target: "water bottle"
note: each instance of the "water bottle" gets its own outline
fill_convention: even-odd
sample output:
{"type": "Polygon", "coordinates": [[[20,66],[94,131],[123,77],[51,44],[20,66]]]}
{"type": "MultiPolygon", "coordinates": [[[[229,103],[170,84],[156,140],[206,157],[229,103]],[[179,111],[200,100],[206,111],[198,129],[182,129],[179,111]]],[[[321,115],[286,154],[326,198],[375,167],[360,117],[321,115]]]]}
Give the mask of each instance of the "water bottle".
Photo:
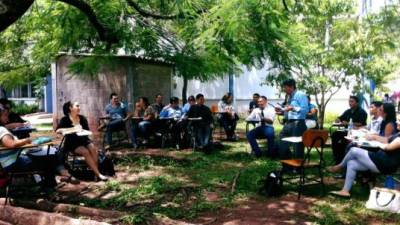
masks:
{"type": "Polygon", "coordinates": [[[353,122],[352,118],[350,118],[350,120],[348,124],[348,131],[347,136],[350,137],[352,136],[353,122]]]}

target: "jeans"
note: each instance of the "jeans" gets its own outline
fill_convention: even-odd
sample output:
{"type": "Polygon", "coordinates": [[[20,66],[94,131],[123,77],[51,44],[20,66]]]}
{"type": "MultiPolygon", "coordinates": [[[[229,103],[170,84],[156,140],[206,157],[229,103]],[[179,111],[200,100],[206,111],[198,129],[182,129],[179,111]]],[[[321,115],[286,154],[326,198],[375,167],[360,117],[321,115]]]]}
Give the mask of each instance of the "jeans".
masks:
{"type": "Polygon", "coordinates": [[[363,149],[356,147],[352,147],[349,151],[345,156],[341,163],[339,164],[341,168],[346,168],[346,174],[345,183],[343,189],[349,192],[351,188],[354,181],[356,177],[357,171],[371,171],[375,173],[379,173],[379,171],[376,166],[370,158],[367,151],[363,149]]]}
{"type": "Polygon", "coordinates": [[[226,135],[228,139],[233,137],[234,136],[237,123],[237,121],[235,117],[232,118],[225,114],[223,114],[219,121],[221,126],[224,128],[226,135]]]}
{"type": "Polygon", "coordinates": [[[194,127],[196,135],[196,139],[200,148],[204,147],[209,145],[210,140],[211,132],[212,131],[210,126],[208,125],[204,125],[206,126],[196,126],[194,127]]]}
{"type": "Polygon", "coordinates": [[[150,136],[152,123],[149,121],[141,121],[140,123],[139,121],[138,127],[139,131],[142,135],[144,139],[148,139],[149,137],[150,136]]]}
{"type": "Polygon", "coordinates": [[[124,123],[123,119],[118,119],[114,120],[111,120],[109,124],[107,125],[106,134],[106,142],[107,144],[111,144],[112,142],[112,133],[117,131],[124,130],[125,128],[125,121],[124,123]]]}
{"type": "MultiPolygon", "coordinates": [[[[290,145],[291,143],[284,141],[281,140],[286,137],[298,136],[302,136],[303,134],[307,129],[305,122],[305,120],[292,120],[294,121],[289,120],[284,126],[280,134],[280,138],[279,153],[281,159],[290,159],[292,155],[290,151],[290,145]]],[[[304,154],[304,147],[303,143],[297,143],[292,145],[294,145],[295,154],[294,157],[297,158],[303,158],[304,154]]]]}
{"type": "Polygon", "coordinates": [[[261,150],[256,140],[257,138],[261,138],[262,137],[267,139],[267,152],[269,153],[273,153],[274,143],[274,137],[275,133],[274,132],[274,128],[271,126],[267,126],[263,125],[255,128],[251,130],[246,134],[247,138],[252,150],[255,154],[261,154],[261,150]]]}

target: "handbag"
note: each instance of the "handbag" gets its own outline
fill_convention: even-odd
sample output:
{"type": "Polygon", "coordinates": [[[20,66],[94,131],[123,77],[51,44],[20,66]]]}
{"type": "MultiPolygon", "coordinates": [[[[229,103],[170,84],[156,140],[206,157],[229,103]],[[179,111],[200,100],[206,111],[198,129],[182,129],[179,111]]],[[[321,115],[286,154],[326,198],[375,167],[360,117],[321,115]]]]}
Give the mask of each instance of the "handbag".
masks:
{"type": "Polygon", "coordinates": [[[400,191],[384,188],[380,188],[374,187],[370,192],[369,198],[367,202],[366,203],[366,208],[375,210],[380,211],[384,211],[396,213],[400,213],[400,191]]]}

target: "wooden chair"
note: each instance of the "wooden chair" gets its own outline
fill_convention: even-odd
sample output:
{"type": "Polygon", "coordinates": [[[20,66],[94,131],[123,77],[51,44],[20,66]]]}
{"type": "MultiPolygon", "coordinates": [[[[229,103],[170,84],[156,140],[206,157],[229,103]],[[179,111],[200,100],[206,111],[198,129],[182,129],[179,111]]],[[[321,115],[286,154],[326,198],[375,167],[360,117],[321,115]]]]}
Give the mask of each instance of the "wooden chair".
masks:
{"type": "Polygon", "coordinates": [[[305,179],[307,178],[305,172],[306,169],[317,169],[319,174],[319,180],[315,177],[309,180],[320,182],[322,186],[325,193],[325,187],[323,181],[323,176],[322,169],[324,165],[323,152],[324,147],[329,135],[327,130],[320,130],[310,129],[305,131],[302,137],[302,141],[304,145],[306,151],[302,159],[295,159],[281,160],[282,165],[284,169],[282,169],[282,180],[290,180],[294,178],[299,178],[298,189],[298,199],[300,199],[301,193],[305,184],[305,179]],[[285,179],[284,176],[287,172],[288,169],[293,171],[294,170],[297,172],[293,174],[288,174],[286,175],[290,175],[290,179],[285,179]],[[317,154],[317,159],[312,159],[311,152],[314,148],[317,154]]]}

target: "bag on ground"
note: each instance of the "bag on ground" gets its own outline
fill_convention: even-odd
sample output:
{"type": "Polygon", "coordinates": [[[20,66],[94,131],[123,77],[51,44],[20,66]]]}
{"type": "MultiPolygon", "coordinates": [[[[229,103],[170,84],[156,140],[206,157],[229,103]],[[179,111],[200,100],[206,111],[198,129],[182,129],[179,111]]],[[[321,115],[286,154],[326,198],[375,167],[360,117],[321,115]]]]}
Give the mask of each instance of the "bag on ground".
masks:
{"type": "Polygon", "coordinates": [[[269,172],[263,182],[263,184],[260,191],[263,194],[269,197],[275,197],[279,196],[283,193],[283,189],[281,185],[282,181],[281,172],[279,171],[271,171],[273,172],[269,172]]]}
{"type": "Polygon", "coordinates": [[[99,171],[104,175],[110,176],[114,176],[115,174],[114,164],[111,158],[107,157],[103,151],[100,151],[99,154],[99,171]]]}
{"type": "Polygon", "coordinates": [[[399,191],[385,188],[378,188],[374,187],[370,192],[369,198],[367,202],[366,203],[366,208],[375,210],[380,211],[384,211],[396,213],[400,213],[400,193],[399,191]]]}

